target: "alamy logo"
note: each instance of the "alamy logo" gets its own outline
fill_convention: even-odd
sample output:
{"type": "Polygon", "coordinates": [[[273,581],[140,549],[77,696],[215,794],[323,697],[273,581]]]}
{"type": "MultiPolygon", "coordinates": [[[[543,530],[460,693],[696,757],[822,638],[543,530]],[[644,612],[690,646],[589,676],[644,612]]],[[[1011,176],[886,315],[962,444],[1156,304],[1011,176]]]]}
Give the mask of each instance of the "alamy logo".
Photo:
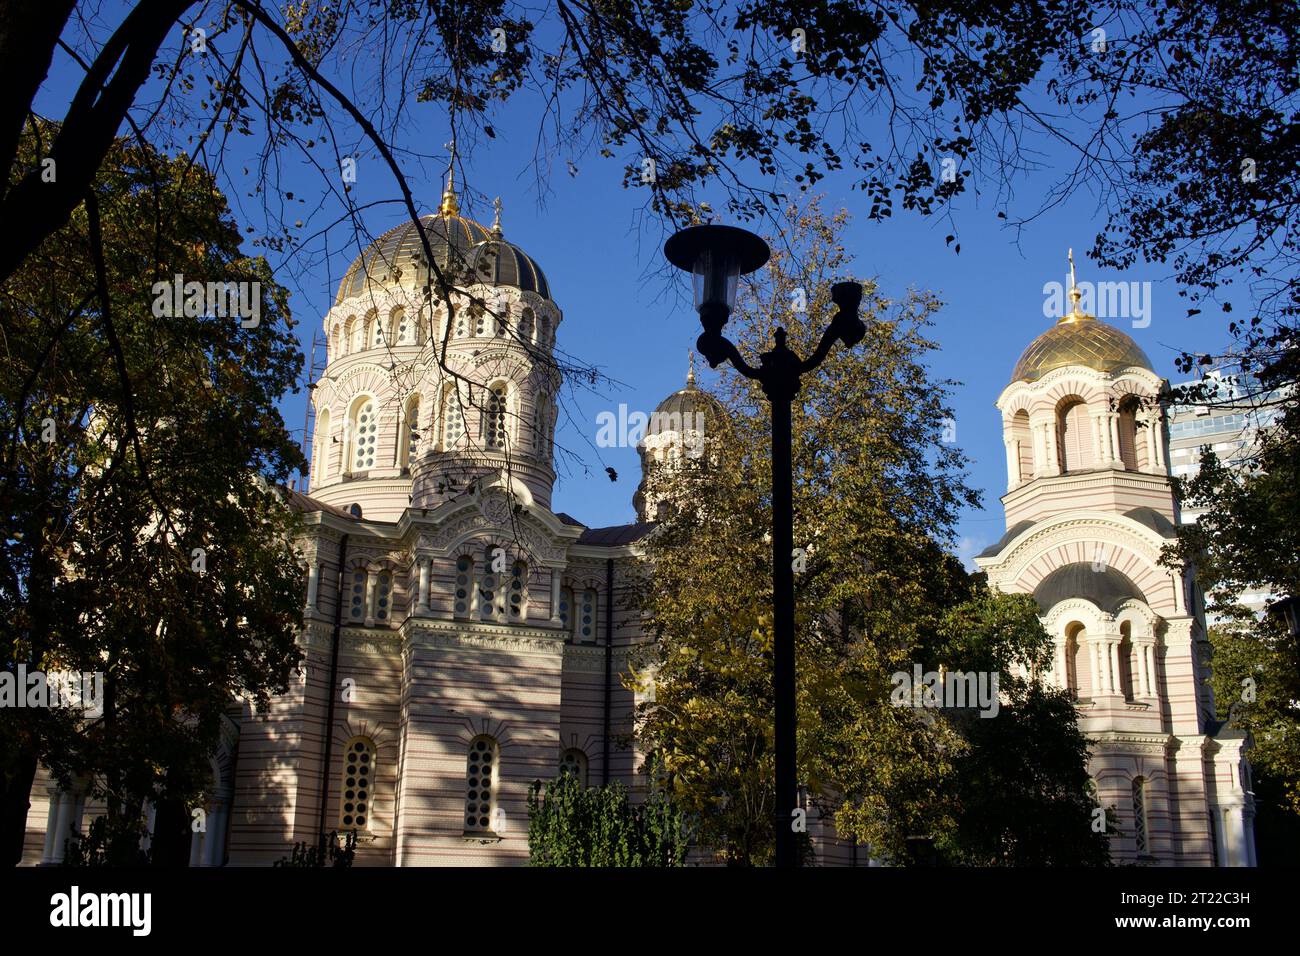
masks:
{"type": "Polygon", "coordinates": [[[50,926],[66,928],[89,927],[130,927],[135,936],[148,936],[151,931],[151,894],[146,892],[122,893],[82,893],[77,885],[73,885],[68,893],[57,893],[51,896],[50,926]]]}
{"type": "Polygon", "coordinates": [[[979,708],[981,718],[995,717],[999,711],[999,672],[972,672],[950,671],[942,673],[936,671],[922,672],[921,664],[914,664],[912,674],[902,671],[892,674],[891,704],[898,707],[937,708],[979,708]]]}
{"type": "Polygon", "coordinates": [[[685,413],[657,411],[649,415],[639,411],[629,412],[626,404],[620,403],[617,414],[612,411],[603,411],[595,417],[598,428],[596,443],[600,448],[636,447],[648,436],[671,436],[662,442],[662,447],[675,447],[687,458],[700,458],[704,452],[705,417],[703,412],[685,413]]]}
{"type": "Polygon", "coordinates": [[[16,671],[0,670],[0,708],[40,708],[81,707],[87,717],[94,719],[103,715],[103,672],[53,671],[28,670],[26,664],[18,663],[16,671]]]}
{"type": "MultiPolygon", "coordinates": [[[[1075,284],[1079,295],[1078,309],[1097,318],[1131,320],[1132,328],[1146,328],[1151,324],[1152,282],[1097,282],[1082,281],[1075,284]]],[[[1045,317],[1058,319],[1070,312],[1069,301],[1070,284],[1050,281],[1043,285],[1044,302],[1043,313],[1045,317]]]]}
{"type": "Polygon", "coordinates": [[[155,297],[152,306],[152,314],[157,318],[184,316],[192,318],[206,316],[225,318],[236,317],[240,319],[240,327],[247,329],[256,328],[260,323],[261,281],[186,282],[182,274],[176,274],[171,282],[156,282],[150,290],[155,297]]]}

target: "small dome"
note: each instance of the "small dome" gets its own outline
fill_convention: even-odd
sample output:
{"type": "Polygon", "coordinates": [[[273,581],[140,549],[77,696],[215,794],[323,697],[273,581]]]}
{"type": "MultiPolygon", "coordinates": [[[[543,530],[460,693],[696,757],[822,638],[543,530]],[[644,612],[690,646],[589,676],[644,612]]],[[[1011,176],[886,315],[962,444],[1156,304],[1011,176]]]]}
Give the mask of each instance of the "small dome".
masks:
{"type": "Polygon", "coordinates": [[[1041,611],[1045,613],[1061,601],[1073,598],[1087,599],[1104,611],[1111,613],[1125,600],[1134,599],[1145,602],[1145,598],[1140,589],[1123,573],[1108,565],[1099,570],[1087,562],[1077,562],[1057,568],[1045,577],[1034,589],[1033,596],[1041,611]]]}
{"type": "Polygon", "coordinates": [[[1035,381],[1052,370],[1069,366],[1082,366],[1109,373],[1129,366],[1152,370],[1151,361],[1131,337],[1117,328],[1080,312],[1074,312],[1062,318],[1051,328],[1037,337],[1024,351],[1015,366],[1011,381],[1035,381]]]}
{"type": "Polygon", "coordinates": [[[545,298],[550,299],[548,282],[535,261],[516,246],[502,239],[493,239],[476,245],[470,252],[468,258],[468,270],[475,280],[494,286],[511,287],[533,292],[545,298]]]}
{"type": "MultiPolygon", "coordinates": [[[[549,288],[539,267],[518,248],[502,240],[483,225],[454,213],[445,211],[420,217],[421,227],[441,268],[451,268],[460,274],[453,277],[455,281],[465,281],[464,270],[472,266],[477,276],[489,275],[497,285],[520,288],[549,298],[549,288]],[[487,271],[479,271],[480,263],[487,271]]],[[[380,236],[351,264],[340,285],[335,304],[364,292],[368,281],[381,287],[415,279],[425,274],[423,245],[413,223],[408,220],[380,236]]]]}
{"type": "MultiPolygon", "coordinates": [[[[702,391],[695,385],[694,358],[692,353],[685,387],[672,393],[659,403],[655,410],[655,416],[677,416],[676,421],[683,421],[687,415],[692,416],[690,420],[695,421],[695,414],[703,414],[706,421],[717,421],[726,418],[725,409],[719,401],[711,395],[702,391]]],[[[651,430],[655,430],[652,423],[651,430]]]]}

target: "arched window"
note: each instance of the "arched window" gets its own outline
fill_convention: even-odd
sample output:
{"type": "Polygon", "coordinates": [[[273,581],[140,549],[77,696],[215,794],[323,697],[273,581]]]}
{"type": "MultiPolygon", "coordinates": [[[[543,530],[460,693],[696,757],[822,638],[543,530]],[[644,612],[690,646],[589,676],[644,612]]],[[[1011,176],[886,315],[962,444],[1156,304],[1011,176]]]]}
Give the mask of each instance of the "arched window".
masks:
{"type": "Polygon", "coordinates": [[[506,446],[507,432],[506,424],[507,402],[507,386],[503,383],[497,383],[490,388],[484,412],[484,439],[485,447],[496,450],[504,450],[506,446]]]}
{"type": "Polygon", "coordinates": [[[595,640],[597,620],[597,592],[592,589],[585,589],[581,595],[581,602],[578,608],[578,612],[575,631],[575,639],[583,643],[589,643],[595,640]]]}
{"type": "Polygon", "coordinates": [[[350,457],[350,469],[354,472],[366,471],[374,466],[377,446],[377,417],[373,400],[367,397],[354,402],[350,431],[351,452],[350,457]]]}
{"type": "Polygon", "coordinates": [[[330,425],[330,415],[328,409],[322,409],[316,421],[312,439],[314,463],[312,475],[313,479],[312,485],[317,486],[323,483],[327,476],[329,451],[332,441],[329,433],[330,425]]]}
{"type": "Polygon", "coordinates": [[[539,318],[537,344],[541,348],[545,348],[549,345],[550,335],[550,321],[548,317],[544,315],[539,318]]]}
{"type": "Polygon", "coordinates": [[[558,774],[562,777],[571,777],[577,781],[580,786],[586,787],[588,782],[588,758],[582,750],[575,748],[569,748],[562,752],[558,774]]]}
{"type": "Polygon", "coordinates": [[[1017,473],[1014,477],[1019,484],[1033,479],[1034,465],[1032,435],[1027,411],[1021,409],[1013,417],[1011,427],[1011,439],[1014,443],[1013,458],[1017,467],[1017,473]]]}
{"type": "Polygon", "coordinates": [[[479,618],[485,621],[499,621],[503,618],[504,598],[503,588],[506,573],[502,565],[505,558],[505,551],[499,546],[488,547],[485,557],[485,568],[481,576],[478,595],[479,601],[479,618]]]}
{"type": "Polygon", "coordinates": [[[527,618],[527,564],[522,561],[517,561],[512,565],[508,599],[510,620],[522,622],[527,618]]]}
{"type": "Polygon", "coordinates": [[[493,825],[499,779],[498,764],[499,749],[496,740],[489,736],[480,736],[470,742],[467,760],[465,822],[466,832],[490,832],[493,825]]]}
{"type": "Polygon", "coordinates": [[[374,618],[379,621],[388,621],[390,617],[392,598],[392,577],[391,572],[385,571],[378,574],[376,582],[374,618]]]}
{"type": "Polygon", "coordinates": [[[355,316],[351,316],[346,320],[344,337],[346,342],[345,347],[346,353],[351,354],[362,350],[363,327],[359,319],[355,316]]]}
{"type": "Polygon", "coordinates": [[[1119,408],[1118,430],[1119,436],[1119,451],[1121,462],[1126,470],[1138,470],[1137,453],[1137,399],[1131,396],[1121,402],[1119,408]]]}
{"type": "Polygon", "coordinates": [[[366,602],[367,574],[364,569],[355,569],[351,576],[351,585],[349,599],[349,617],[351,621],[359,623],[364,622],[366,615],[366,602]]]}
{"type": "Polygon", "coordinates": [[[401,466],[409,468],[418,458],[418,449],[420,438],[419,428],[420,396],[416,392],[407,401],[402,430],[398,440],[399,462],[401,466]]]}
{"type": "Polygon", "coordinates": [[[1086,403],[1076,399],[1064,403],[1058,408],[1057,423],[1058,451],[1062,473],[1078,472],[1091,467],[1093,460],[1091,434],[1091,420],[1086,403]]]}
{"type": "Polygon", "coordinates": [[[560,602],[557,615],[566,634],[571,634],[571,625],[573,618],[574,598],[572,588],[562,587],[560,593],[560,602]]]}
{"type": "Polygon", "coordinates": [[[445,450],[454,448],[459,445],[464,434],[464,420],[463,411],[456,386],[452,384],[444,388],[441,413],[441,426],[442,430],[441,447],[445,450]]]}
{"type": "Polygon", "coordinates": [[[543,459],[547,457],[546,426],[546,397],[543,393],[539,393],[536,398],[533,412],[532,431],[532,440],[534,454],[543,459]]]}
{"type": "Polygon", "coordinates": [[[449,322],[454,322],[454,337],[458,339],[467,337],[468,333],[468,326],[466,317],[463,311],[451,306],[449,314],[449,322]]]}
{"type": "Polygon", "coordinates": [[[462,555],[457,560],[454,599],[454,616],[462,618],[468,617],[471,609],[471,599],[473,584],[473,559],[467,555],[462,555]]]}
{"type": "Polygon", "coordinates": [[[519,326],[519,337],[521,341],[527,344],[531,344],[534,330],[534,313],[531,308],[525,307],[522,311],[519,326]]]}
{"type": "Polygon", "coordinates": [[[413,318],[408,318],[406,311],[400,308],[395,311],[392,320],[392,340],[399,346],[416,344],[416,323],[413,318]]]}
{"type": "Polygon", "coordinates": [[[340,325],[336,323],[333,328],[331,334],[328,361],[335,361],[341,357],[341,345],[342,341],[340,325]]]}
{"type": "Polygon", "coordinates": [[[1069,625],[1066,630],[1066,655],[1069,683],[1070,688],[1079,696],[1085,696],[1085,689],[1090,696],[1093,692],[1091,663],[1089,657],[1090,648],[1087,644],[1084,626],[1076,622],[1069,625]]]}
{"type": "Polygon", "coordinates": [[[1126,700],[1131,701],[1136,699],[1134,676],[1135,672],[1134,656],[1134,647],[1131,637],[1131,623],[1126,621],[1121,624],[1121,640],[1118,650],[1120,692],[1126,700]]]}
{"type": "Polygon", "coordinates": [[[1138,854],[1145,854],[1148,849],[1148,827],[1145,785],[1145,779],[1141,776],[1134,778],[1132,785],[1132,796],[1134,816],[1134,835],[1135,849],[1138,854]]]}
{"type": "Polygon", "coordinates": [[[351,739],[346,746],[340,814],[340,825],[347,829],[367,829],[371,811],[375,772],[376,746],[371,738],[358,736],[351,739]]]}
{"type": "Polygon", "coordinates": [[[504,337],[509,329],[509,319],[511,304],[503,295],[499,294],[493,298],[491,316],[493,332],[496,337],[504,337]]]}
{"type": "Polygon", "coordinates": [[[489,317],[485,310],[475,317],[474,332],[474,337],[482,337],[486,335],[488,327],[489,317]]]}
{"type": "Polygon", "coordinates": [[[386,337],[383,325],[376,312],[372,311],[366,318],[368,343],[370,348],[380,348],[385,346],[386,342],[386,337]]]}

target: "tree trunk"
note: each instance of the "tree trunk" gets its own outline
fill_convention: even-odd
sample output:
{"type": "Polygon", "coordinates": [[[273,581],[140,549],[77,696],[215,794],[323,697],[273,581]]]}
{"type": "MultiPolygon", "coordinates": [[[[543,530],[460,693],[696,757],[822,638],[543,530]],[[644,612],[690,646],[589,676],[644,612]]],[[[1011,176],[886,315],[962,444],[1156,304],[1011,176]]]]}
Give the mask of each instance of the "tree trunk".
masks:
{"type": "Polygon", "coordinates": [[[0,793],[0,847],[4,847],[4,857],[0,859],[0,865],[17,866],[21,861],[26,832],[27,819],[30,806],[30,794],[37,767],[37,758],[35,753],[20,752],[17,764],[12,774],[6,774],[3,780],[3,789],[0,793]]]}

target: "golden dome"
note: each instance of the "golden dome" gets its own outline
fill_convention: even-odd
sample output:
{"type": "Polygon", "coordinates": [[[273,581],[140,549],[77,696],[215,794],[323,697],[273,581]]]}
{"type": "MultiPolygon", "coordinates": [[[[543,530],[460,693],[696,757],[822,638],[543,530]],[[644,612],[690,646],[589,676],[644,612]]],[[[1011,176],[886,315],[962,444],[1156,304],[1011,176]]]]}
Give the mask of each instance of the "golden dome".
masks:
{"type": "Polygon", "coordinates": [[[1067,366],[1081,366],[1105,372],[1131,367],[1153,370],[1149,358],[1131,337],[1117,328],[1076,310],[1060,319],[1054,326],[1036,338],[1023,352],[1014,368],[1011,381],[1035,381],[1050,371],[1067,366]]]}

